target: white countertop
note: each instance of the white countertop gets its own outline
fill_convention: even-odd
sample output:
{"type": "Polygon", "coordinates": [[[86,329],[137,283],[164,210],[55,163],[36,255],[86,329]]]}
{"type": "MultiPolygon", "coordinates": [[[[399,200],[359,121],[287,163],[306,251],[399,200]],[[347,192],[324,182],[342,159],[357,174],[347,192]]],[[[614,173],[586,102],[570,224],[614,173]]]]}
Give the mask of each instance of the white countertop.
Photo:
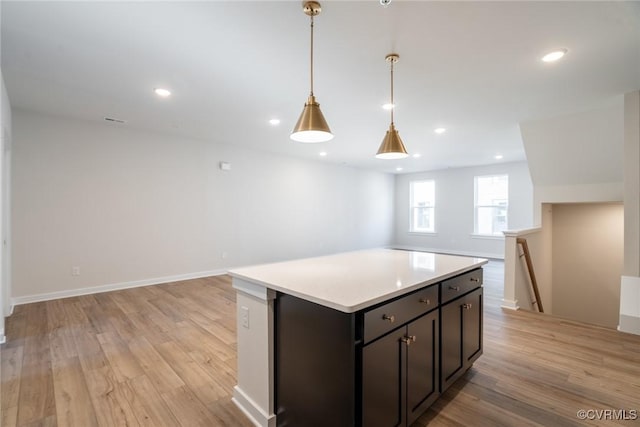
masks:
{"type": "Polygon", "coordinates": [[[237,278],[344,312],[351,313],[456,275],[479,267],[487,263],[487,259],[411,251],[387,249],[372,249],[311,258],[239,268],[228,271],[232,277],[237,278]]]}

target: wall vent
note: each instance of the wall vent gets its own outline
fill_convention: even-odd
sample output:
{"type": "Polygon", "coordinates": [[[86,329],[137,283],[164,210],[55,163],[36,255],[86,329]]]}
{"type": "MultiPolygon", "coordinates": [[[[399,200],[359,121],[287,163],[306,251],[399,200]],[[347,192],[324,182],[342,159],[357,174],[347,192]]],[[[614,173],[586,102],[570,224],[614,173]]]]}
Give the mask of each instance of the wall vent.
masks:
{"type": "Polygon", "coordinates": [[[113,122],[122,124],[126,124],[126,121],[124,120],[119,119],[110,117],[104,117],[104,120],[109,122],[113,122]]]}

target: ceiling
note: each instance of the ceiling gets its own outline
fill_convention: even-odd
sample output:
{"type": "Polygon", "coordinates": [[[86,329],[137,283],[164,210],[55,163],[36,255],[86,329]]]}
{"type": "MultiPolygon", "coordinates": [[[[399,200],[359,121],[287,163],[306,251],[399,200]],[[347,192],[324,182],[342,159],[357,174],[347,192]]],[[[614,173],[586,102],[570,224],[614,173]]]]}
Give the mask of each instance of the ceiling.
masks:
{"type": "Polygon", "coordinates": [[[393,173],[402,166],[401,173],[513,161],[525,159],[518,123],[601,107],[640,87],[640,2],[426,2],[394,0],[386,9],[376,0],[363,1],[324,1],[315,28],[315,93],[335,137],[332,141],[318,144],[299,144],[288,139],[309,92],[309,21],[300,1],[126,2],[57,2],[1,1],[2,70],[12,107],[101,122],[105,116],[124,120],[128,123],[109,125],[174,134],[282,154],[393,173]],[[373,157],[389,125],[389,113],[380,107],[389,99],[389,68],[384,58],[393,51],[401,56],[395,70],[395,123],[410,154],[419,153],[422,157],[382,161],[373,157]],[[568,48],[567,56],[557,63],[541,63],[540,56],[555,48],[568,48]],[[152,90],[164,86],[174,93],[167,99],[159,99],[152,90]],[[432,132],[435,127],[448,128],[442,136],[432,132]],[[280,126],[269,125],[270,118],[280,118],[280,126]]]}

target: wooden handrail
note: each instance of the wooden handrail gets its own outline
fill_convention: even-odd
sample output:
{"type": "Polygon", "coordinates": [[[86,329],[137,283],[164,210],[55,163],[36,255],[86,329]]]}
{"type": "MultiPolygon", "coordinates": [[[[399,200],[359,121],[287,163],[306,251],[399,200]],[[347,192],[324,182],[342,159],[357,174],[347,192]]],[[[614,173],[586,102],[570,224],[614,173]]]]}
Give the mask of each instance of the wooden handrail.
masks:
{"type": "Polygon", "coordinates": [[[537,305],[539,312],[543,313],[544,312],[540,295],[535,275],[531,258],[530,253],[527,242],[525,238],[516,238],[516,243],[522,246],[523,250],[523,254],[518,255],[521,257],[524,255],[527,266],[528,271],[535,297],[535,300],[531,303],[537,305]]]}

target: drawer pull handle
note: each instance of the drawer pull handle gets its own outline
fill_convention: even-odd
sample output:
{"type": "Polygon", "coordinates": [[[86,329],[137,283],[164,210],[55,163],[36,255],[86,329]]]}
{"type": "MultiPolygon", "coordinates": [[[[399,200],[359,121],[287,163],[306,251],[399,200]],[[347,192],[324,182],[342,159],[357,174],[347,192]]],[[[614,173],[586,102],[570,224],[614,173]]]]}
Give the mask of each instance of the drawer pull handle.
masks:
{"type": "Polygon", "coordinates": [[[460,290],[460,287],[458,286],[449,286],[450,291],[451,290],[458,291],[460,290]]]}
{"type": "Polygon", "coordinates": [[[418,301],[421,303],[423,303],[429,305],[430,303],[430,299],[424,298],[422,298],[418,301]]]}
{"type": "Polygon", "coordinates": [[[467,310],[472,308],[472,304],[468,303],[470,304],[464,304],[461,306],[465,309],[467,309],[467,310]]]}
{"type": "Polygon", "coordinates": [[[382,318],[383,320],[387,320],[391,323],[394,323],[395,319],[395,316],[391,315],[383,314],[382,318]]]}
{"type": "Polygon", "coordinates": [[[405,337],[401,338],[401,342],[406,343],[404,344],[409,345],[413,342],[416,342],[416,336],[414,335],[410,335],[412,336],[403,336],[405,337]]]}
{"type": "Polygon", "coordinates": [[[472,277],[471,276],[470,281],[473,282],[479,283],[480,280],[477,278],[472,277]]]}

